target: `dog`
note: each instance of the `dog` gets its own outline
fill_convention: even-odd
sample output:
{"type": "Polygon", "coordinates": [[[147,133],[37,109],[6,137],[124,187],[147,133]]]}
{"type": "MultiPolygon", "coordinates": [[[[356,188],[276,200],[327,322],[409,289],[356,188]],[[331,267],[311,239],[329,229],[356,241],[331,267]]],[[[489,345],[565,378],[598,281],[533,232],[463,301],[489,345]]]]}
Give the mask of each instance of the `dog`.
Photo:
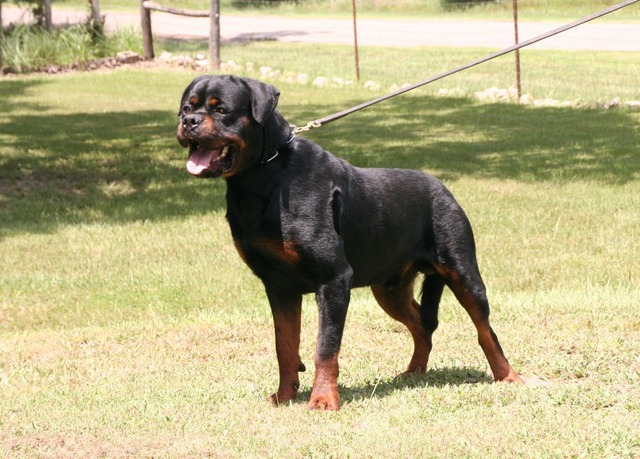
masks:
{"type": "Polygon", "coordinates": [[[432,334],[437,329],[439,302],[445,286],[451,289],[477,328],[478,339],[496,381],[523,382],[508,362],[489,321],[489,302],[477,265],[474,236],[465,213],[445,186],[433,176],[413,170],[357,168],[310,141],[293,135],[289,124],[276,108],[280,92],[271,84],[231,75],[196,77],[183,92],[176,138],[182,147],[189,148],[188,172],[199,178],[225,177],[227,217],[235,247],[243,261],[263,283],[273,316],[279,375],[279,389],[268,399],[276,405],[295,400],[299,387],[299,373],[306,370],[299,354],[302,295],[315,292],[319,314],[315,361],[315,379],[308,407],[314,409],[339,410],[340,400],[337,381],[339,370],[338,357],[352,288],[369,286],[382,309],[410,330],[415,347],[405,374],[425,373],[432,347],[432,334]],[[424,275],[420,303],[414,299],[414,282],[420,272],[424,275]]]}

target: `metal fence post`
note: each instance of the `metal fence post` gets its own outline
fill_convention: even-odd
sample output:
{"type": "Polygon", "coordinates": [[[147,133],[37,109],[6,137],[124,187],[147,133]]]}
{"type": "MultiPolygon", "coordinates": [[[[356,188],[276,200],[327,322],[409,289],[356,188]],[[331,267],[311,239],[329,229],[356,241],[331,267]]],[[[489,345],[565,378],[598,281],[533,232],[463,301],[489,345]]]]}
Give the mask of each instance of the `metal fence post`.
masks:
{"type": "Polygon", "coordinates": [[[212,71],[216,71],[220,69],[220,25],[219,0],[211,0],[210,9],[210,20],[209,43],[210,60],[209,64],[212,71]]]}
{"type": "Polygon", "coordinates": [[[356,80],[359,81],[360,79],[359,56],[357,33],[356,7],[356,0],[352,0],[352,9],[353,23],[354,45],[354,50],[355,68],[356,80]]]}
{"type": "MultiPolygon", "coordinates": [[[[516,80],[517,102],[519,103],[521,99],[521,77],[520,54],[519,49],[516,49],[515,53],[516,67],[516,80]]],[[[513,0],[513,10],[514,24],[515,44],[517,45],[519,42],[518,23],[518,19],[517,0],[513,0]]]]}

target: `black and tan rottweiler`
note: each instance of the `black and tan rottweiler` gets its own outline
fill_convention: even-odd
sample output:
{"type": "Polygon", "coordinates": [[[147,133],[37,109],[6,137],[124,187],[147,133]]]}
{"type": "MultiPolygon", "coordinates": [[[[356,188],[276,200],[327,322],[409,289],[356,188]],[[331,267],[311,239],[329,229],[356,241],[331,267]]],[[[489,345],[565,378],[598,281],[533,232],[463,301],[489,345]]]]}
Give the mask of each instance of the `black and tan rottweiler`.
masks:
{"type": "Polygon", "coordinates": [[[370,286],[377,301],[388,314],[405,325],[413,336],[414,352],[405,373],[425,372],[432,347],[432,335],[438,324],[438,306],[445,285],[449,287],[470,316],[478,332],[478,338],[496,381],[522,382],[505,357],[489,321],[489,303],[476,261],[474,237],[467,217],[450,192],[435,177],[413,170],[356,168],[305,139],[294,137],[287,122],[276,108],[280,92],[275,87],[255,80],[233,76],[200,76],[187,87],[182,97],[177,137],[181,146],[189,148],[188,172],[198,177],[227,179],[227,217],[235,245],[241,257],[264,284],[275,322],[276,347],[279,370],[279,387],[269,400],[280,405],[295,398],[299,387],[298,372],[306,370],[299,354],[302,294],[315,293],[319,312],[319,324],[315,360],[316,374],[308,408],[338,410],[340,405],[337,383],[339,351],[352,288],[370,286]],[[424,274],[420,303],[414,299],[414,282],[419,272],[424,274]]]}

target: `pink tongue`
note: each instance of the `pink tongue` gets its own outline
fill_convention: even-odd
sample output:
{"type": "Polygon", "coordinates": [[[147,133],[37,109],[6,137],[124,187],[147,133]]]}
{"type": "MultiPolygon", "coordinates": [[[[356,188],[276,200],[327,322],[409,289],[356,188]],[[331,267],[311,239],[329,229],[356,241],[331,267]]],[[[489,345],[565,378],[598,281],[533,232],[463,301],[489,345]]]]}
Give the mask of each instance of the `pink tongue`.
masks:
{"type": "Polygon", "coordinates": [[[214,151],[203,149],[198,149],[190,155],[187,165],[187,171],[193,175],[199,175],[208,168],[214,155],[214,151]]]}

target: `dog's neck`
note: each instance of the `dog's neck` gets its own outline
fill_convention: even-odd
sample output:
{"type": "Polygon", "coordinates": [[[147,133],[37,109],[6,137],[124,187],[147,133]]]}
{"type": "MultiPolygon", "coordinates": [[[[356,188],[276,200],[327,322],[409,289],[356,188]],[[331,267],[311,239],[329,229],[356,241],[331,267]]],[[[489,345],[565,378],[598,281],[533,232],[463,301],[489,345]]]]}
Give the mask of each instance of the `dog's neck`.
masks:
{"type": "Polygon", "coordinates": [[[292,143],[295,138],[289,123],[276,109],[261,128],[262,134],[261,145],[254,145],[255,157],[251,165],[234,175],[227,178],[227,185],[235,193],[247,193],[263,196],[269,195],[274,186],[278,186],[278,171],[287,157],[292,143]],[[264,173],[268,167],[269,173],[264,173]]]}
{"type": "Polygon", "coordinates": [[[263,158],[260,163],[264,165],[269,163],[274,160],[279,156],[281,150],[294,140],[295,136],[295,134],[291,133],[291,134],[285,145],[282,146],[275,150],[271,156],[269,157],[265,157],[267,156],[264,151],[262,156],[263,158]]]}
{"type": "Polygon", "coordinates": [[[277,159],[285,147],[292,141],[294,137],[289,124],[283,116],[276,109],[263,126],[263,142],[261,158],[259,163],[263,165],[271,162],[277,159]]]}

